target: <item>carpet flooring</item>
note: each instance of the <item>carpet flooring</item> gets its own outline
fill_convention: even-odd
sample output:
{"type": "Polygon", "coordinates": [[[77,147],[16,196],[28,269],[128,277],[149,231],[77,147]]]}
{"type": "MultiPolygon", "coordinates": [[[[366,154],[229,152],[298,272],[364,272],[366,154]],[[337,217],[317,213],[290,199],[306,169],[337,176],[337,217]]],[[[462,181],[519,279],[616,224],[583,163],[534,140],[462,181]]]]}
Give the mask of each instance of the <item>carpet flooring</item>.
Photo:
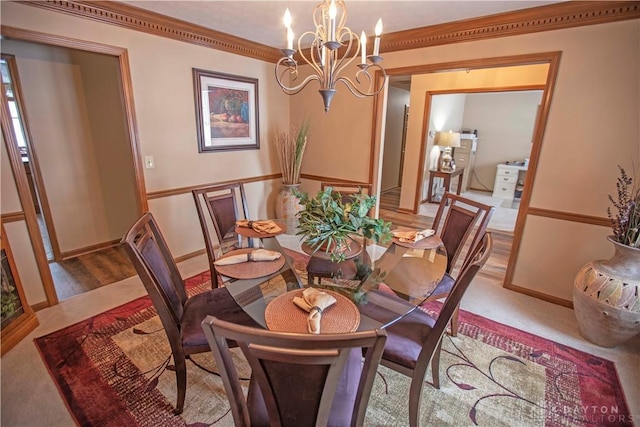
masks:
{"type": "MultiPolygon", "coordinates": [[[[421,425],[457,426],[464,425],[511,426],[530,426],[633,425],[613,362],[467,312],[462,311],[459,337],[445,337],[441,365],[441,390],[435,390],[425,382],[421,415],[421,425]]],[[[220,378],[215,375],[215,365],[209,352],[195,357],[189,364],[188,388],[184,414],[176,417],[172,411],[175,400],[175,375],[171,369],[170,350],[158,318],[148,298],[142,297],[36,339],[36,344],[55,383],[78,424],[85,426],[129,426],[158,425],[229,426],[233,424],[220,378]]],[[[408,378],[381,367],[373,389],[365,426],[407,426],[408,378]]],[[[210,288],[209,273],[203,273],[188,280],[188,292],[195,293],[210,288]]]]}

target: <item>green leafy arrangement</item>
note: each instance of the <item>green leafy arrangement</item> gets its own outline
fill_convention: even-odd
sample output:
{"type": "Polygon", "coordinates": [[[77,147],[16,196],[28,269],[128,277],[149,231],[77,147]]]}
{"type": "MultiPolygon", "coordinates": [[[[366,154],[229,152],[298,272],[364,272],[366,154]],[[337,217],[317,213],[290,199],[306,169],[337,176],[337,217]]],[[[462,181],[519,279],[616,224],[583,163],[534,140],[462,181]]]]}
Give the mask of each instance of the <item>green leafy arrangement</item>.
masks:
{"type": "Polygon", "coordinates": [[[319,191],[315,197],[311,198],[307,193],[294,190],[294,194],[301,199],[299,203],[305,208],[297,214],[299,221],[299,230],[297,234],[304,236],[304,242],[308,244],[316,251],[322,248],[329,254],[333,262],[340,262],[345,260],[344,248],[349,247],[353,235],[360,235],[378,242],[384,243],[391,238],[390,223],[380,219],[375,219],[368,216],[369,212],[376,204],[376,197],[364,194],[361,188],[358,193],[345,196],[331,187],[327,187],[324,191],[319,191]]]}
{"type": "Polygon", "coordinates": [[[614,215],[610,206],[607,210],[608,216],[611,221],[615,240],[620,243],[635,248],[640,248],[640,185],[631,178],[622,167],[618,166],[620,173],[616,183],[617,191],[617,200],[610,195],[608,196],[616,211],[614,215]]]}

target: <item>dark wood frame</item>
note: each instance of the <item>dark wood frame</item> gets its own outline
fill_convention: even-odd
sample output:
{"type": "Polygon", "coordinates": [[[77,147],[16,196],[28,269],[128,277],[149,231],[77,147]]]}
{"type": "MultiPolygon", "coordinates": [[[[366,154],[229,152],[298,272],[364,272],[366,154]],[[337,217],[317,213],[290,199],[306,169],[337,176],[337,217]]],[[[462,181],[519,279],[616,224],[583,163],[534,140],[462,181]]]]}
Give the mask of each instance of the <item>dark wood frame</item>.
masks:
{"type": "MultiPolygon", "coordinates": [[[[259,149],[258,79],[215,72],[193,68],[193,76],[196,116],[198,143],[199,153],[208,152],[253,149],[259,149]],[[208,99],[203,98],[203,89],[207,87],[218,87],[225,88],[235,91],[247,91],[248,105],[247,118],[241,118],[248,121],[249,136],[245,137],[212,137],[211,131],[207,132],[207,128],[212,129],[214,123],[211,119],[213,111],[208,99]]],[[[229,123],[225,120],[220,120],[219,124],[229,123]]],[[[237,114],[232,117],[240,118],[241,116],[237,114]]],[[[231,124],[235,124],[232,118],[231,124]]]]}

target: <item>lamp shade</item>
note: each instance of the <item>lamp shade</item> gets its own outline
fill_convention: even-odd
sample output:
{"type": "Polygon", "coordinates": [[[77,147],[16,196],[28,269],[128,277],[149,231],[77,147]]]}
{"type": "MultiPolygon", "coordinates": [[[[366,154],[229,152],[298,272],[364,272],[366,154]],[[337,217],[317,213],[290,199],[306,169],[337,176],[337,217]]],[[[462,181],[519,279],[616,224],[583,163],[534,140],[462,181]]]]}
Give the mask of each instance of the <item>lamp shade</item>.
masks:
{"type": "Polygon", "coordinates": [[[436,132],[434,140],[434,145],[446,147],[460,147],[460,133],[454,132],[448,131],[450,132],[436,132]]]}

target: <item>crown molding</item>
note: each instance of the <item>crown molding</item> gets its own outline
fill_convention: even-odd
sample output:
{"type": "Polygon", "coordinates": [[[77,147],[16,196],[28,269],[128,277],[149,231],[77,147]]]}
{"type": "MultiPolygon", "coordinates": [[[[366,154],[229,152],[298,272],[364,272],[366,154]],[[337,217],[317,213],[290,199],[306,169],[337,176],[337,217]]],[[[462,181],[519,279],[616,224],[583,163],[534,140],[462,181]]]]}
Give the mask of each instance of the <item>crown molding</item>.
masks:
{"type": "Polygon", "coordinates": [[[556,30],[574,27],[606,23],[640,18],[640,1],[570,1],[515,11],[418,28],[386,34],[382,38],[380,48],[382,52],[389,52],[480,40],[556,30]]]}
{"type": "MultiPolygon", "coordinates": [[[[640,18],[640,1],[569,1],[511,12],[429,26],[385,34],[381,41],[380,49],[382,53],[518,35],[627,20],[640,18]]],[[[274,63],[278,61],[282,55],[278,49],[135,7],[115,1],[47,0],[21,0],[20,3],[160,36],[274,63]]]]}
{"type": "Polygon", "coordinates": [[[278,49],[244,39],[139,8],[115,1],[37,0],[24,0],[16,2],[24,4],[126,28],[197,45],[274,63],[278,61],[282,55],[278,49]]]}

